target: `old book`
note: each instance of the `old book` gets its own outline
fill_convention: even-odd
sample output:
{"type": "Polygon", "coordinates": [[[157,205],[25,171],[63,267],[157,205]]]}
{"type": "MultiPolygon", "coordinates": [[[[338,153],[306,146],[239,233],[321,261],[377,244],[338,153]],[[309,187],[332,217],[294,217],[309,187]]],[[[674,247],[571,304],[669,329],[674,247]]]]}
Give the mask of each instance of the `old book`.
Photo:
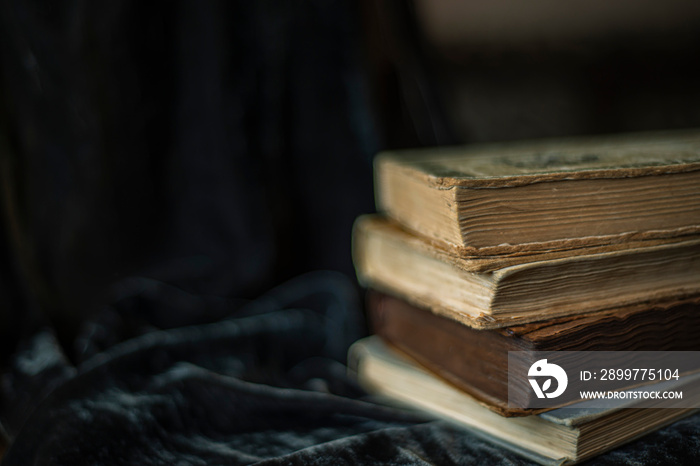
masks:
{"type": "Polygon", "coordinates": [[[635,248],[560,257],[539,254],[537,260],[505,266],[486,272],[471,272],[470,259],[453,255],[402,229],[394,222],[375,216],[366,216],[357,220],[353,235],[353,255],[358,278],[362,284],[399,296],[412,303],[476,328],[496,328],[563,316],[588,313],[640,303],[682,298],[700,293],[700,241],[697,237],[635,248]]]}
{"type": "Polygon", "coordinates": [[[500,445],[518,452],[535,461],[545,464],[559,464],[583,461],[643,435],[697,411],[691,408],[666,409],[660,408],[634,409],[635,403],[628,400],[613,404],[606,408],[593,408],[588,402],[539,414],[522,417],[503,417],[483,406],[474,398],[427,372],[397,352],[390,349],[375,336],[358,341],[351,347],[348,358],[348,366],[353,370],[361,384],[370,392],[385,396],[387,400],[395,401],[422,410],[470,429],[474,432],[500,445]]]}
{"type": "Polygon", "coordinates": [[[455,254],[493,255],[527,251],[567,249],[655,238],[667,238],[700,232],[700,133],[684,131],[652,134],[478,145],[465,147],[415,150],[379,154],[375,162],[377,204],[379,209],[414,231],[441,242],[455,254]]]}
{"type": "Polygon", "coordinates": [[[508,407],[508,351],[700,351],[700,296],[683,300],[655,304],[641,304],[594,314],[555,319],[501,329],[477,330],[411,305],[403,300],[378,292],[370,292],[367,305],[368,317],[372,331],[413,359],[426,369],[466,392],[493,410],[505,416],[519,416],[537,411],[508,407]]]}

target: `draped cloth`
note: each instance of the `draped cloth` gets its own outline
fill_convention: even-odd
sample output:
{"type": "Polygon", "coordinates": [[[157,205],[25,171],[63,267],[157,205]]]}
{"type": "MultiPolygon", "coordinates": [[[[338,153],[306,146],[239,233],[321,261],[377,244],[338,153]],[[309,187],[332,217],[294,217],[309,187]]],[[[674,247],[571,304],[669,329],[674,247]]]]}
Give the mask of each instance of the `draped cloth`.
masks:
{"type": "MultiPolygon", "coordinates": [[[[344,365],[346,349],[364,331],[356,291],[351,281],[336,273],[316,272],[299,277],[247,303],[182,295],[182,291],[154,280],[133,278],[120,285],[122,296],[85,324],[79,338],[81,351],[77,365],[67,363],[49,328],[41,330],[14,359],[13,371],[3,377],[2,420],[14,441],[2,465],[109,465],[360,464],[531,464],[525,459],[460,428],[402,408],[382,405],[358,387],[344,365]],[[146,322],[168,323],[163,311],[172,299],[189,303],[179,311],[208,316],[210,321],[159,330],[146,322]]],[[[700,456],[700,416],[692,416],[596,459],[596,464],[690,464],[700,456]]]]}

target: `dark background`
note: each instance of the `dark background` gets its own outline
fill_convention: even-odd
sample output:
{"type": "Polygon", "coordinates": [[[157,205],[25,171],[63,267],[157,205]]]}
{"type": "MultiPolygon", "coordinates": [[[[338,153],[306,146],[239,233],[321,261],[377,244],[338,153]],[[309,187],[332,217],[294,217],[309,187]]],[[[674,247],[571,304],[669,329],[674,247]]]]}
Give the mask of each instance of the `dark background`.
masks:
{"type": "Polygon", "coordinates": [[[199,295],[250,298],[305,271],[332,269],[352,277],[351,228],[356,215],[374,211],[371,158],[382,149],[555,136],[700,127],[699,11],[690,1],[622,3],[622,11],[609,12],[603,4],[574,2],[570,10],[556,10],[550,1],[533,2],[527,10],[514,11],[516,2],[502,1],[494,11],[461,9],[451,2],[230,1],[110,2],[7,0],[0,7],[0,202],[0,347],[3,363],[25,334],[48,322],[55,330],[68,358],[81,322],[109,299],[111,285],[132,274],[151,277],[199,295]]]}

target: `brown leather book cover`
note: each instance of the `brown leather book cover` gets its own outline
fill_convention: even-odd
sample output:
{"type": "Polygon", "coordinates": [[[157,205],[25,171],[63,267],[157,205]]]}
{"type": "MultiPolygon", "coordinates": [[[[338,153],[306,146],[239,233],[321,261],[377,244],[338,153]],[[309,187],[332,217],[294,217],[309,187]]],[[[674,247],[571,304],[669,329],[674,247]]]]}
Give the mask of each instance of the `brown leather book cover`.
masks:
{"type": "Polygon", "coordinates": [[[700,297],[651,305],[642,304],[595,314],[548,320],[513,327],[485,330],[477,330],[417,307],[387,294],[371,291],[368,296],[368,315],[372,331],[432,372],[473,396],[501,414],[511,416],[531,414],[538,411],[508,408],[508,351],[700,351],[700,297]]]}

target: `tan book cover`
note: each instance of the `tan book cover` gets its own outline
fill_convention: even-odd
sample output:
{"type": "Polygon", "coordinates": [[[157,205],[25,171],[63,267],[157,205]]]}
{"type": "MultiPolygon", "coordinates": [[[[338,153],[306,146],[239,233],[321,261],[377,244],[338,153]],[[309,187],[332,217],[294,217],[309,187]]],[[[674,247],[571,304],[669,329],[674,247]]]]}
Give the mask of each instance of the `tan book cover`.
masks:
{"type": "Polygon", "coordinates": [[[698,411],[693,409],[635,409],[635,403],[625,399],[607,408],[591,408],[586,402],[536,415],[520,417],[503,417],[484,406],[476,399],[426,371],[398,352],[391,349],[377,337],[373,336],[356,342],[349,350],[348,365],[366,389],[390,402],[398,403],[428,412],[439,418],[449,420],[499,445],[513,450],[536,462],[543,464],[570,464],[586,460],[698,411]]]}
{"type": "Polygon", "coordinates": [[[454,253],[462,255],[494,255],[525,251],[558,250],[639,240],[675,237],[700,232],[700,131],[684,131],[590,138],[578,138],[397,151],[379,154],[375,162],[377,204],[379,209],[409,228],[442,243],[454,253]]]}
{"type": "Polygon", "coordinates": [[[353,257],[360,284],[399,296],[411,303],[475,328],[497,328],[558,317],[596,312],[634,304],[659,302],[700,294],[700,238],[694,237],[674,242],[653,244],[629,249],[596,250],[592,253],[559,257],[544,255],[536,256],[527,262],[518,262],[483,272],[473,272],[468,258],[452,255],[402,228],[392,221],[378,216],[365,216],[356,221],[353,236],[353,257]]]}

